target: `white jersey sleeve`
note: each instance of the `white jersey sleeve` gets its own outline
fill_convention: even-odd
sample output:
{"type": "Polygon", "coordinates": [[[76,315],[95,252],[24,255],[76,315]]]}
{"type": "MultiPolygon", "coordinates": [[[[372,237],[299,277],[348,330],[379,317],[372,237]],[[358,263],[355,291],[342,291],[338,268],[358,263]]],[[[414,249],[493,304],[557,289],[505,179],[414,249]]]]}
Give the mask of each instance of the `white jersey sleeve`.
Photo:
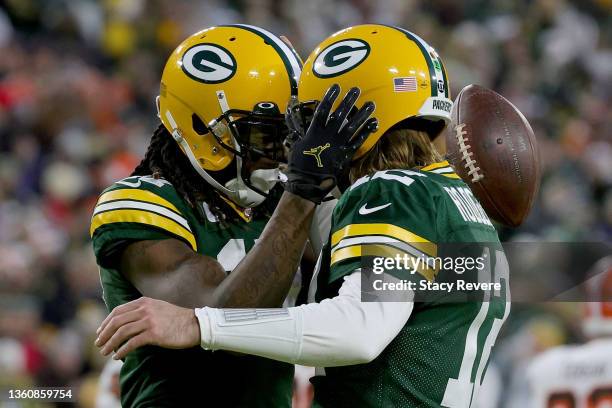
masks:
{"type": "Polygon", "coordinates": [[[600,339],[578,346],[563,346],[552,349],[535,358],[527,370],[527,377],[530,387],[530,395],[531,407],[536,408],[570,407],[581,408],[589,408],[612,407],[612,339],[600,339]]]}
{"type": "MultiPolygon", "coordinates": [[[[400,302],[361,302],[361,271],[345,277],[337,297],[314,303],[283,309],[217,309],[206,307],[194,310],[200,324],[201,346],[208,350],[224,350],[256,355],[276,360],[303,365],[325,367],[359,364],[371,361],[389,344],[409,319],[413,308],[413,292],[403,291],[404,300],[400,302]]],[[[388,276],[389,281],[396,278],[388,276]]]]}
{"type": "Polygon", "coordinates": [[[314,254],[318,257],[323,247],[329,238],[333,210],[337,203],[338,199],[332,199],[334,200],[325,201],[316,207],[309,233],[309,240],[313,249],[314,254]]]}

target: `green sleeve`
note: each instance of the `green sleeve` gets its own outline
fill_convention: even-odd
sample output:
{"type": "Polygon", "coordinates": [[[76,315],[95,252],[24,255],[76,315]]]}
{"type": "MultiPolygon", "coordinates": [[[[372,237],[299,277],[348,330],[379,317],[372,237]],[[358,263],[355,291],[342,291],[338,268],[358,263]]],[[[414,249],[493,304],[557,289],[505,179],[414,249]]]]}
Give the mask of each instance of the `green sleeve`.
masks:
{"type": "Polygon", "coordinates": [[[123,249],[131,242],[146,240],[156,240],[172,238],[182,240],[197,252],[197,242],[186,213],[185,205],[180,199],[171,185],[167,182],[145,177],[131,177],[118,182],[103,192],[95,207],[91,222],[90,231],[94,251],[98,264],[105,267],[116,265],[123,249]]]}

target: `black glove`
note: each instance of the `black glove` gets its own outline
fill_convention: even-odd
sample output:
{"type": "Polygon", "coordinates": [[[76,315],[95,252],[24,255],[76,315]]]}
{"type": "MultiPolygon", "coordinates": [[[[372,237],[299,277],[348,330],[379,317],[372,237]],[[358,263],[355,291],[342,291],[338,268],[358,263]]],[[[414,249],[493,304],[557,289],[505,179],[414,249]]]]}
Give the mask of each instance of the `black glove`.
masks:
{"type": "Polygon", "coordinates": [[[337,179],[349,164],[355,152],[372,132],[376,130],[378,124],[376,118],[370,118],[375,109],[374,103],[366,102],[357,113],[348,118],[351,111],[360,94],[359,88],[351,88],[335,111],[330,116],[330,111],[340,92],[339,85],[332,85],[316,108],[311,122],[303,137],[293,142],[288,162],[288,169],[286,173],[288,180],[285,185],[285,189],[315,203],[319,204],[323,199],[337,184],[337,179]]]}

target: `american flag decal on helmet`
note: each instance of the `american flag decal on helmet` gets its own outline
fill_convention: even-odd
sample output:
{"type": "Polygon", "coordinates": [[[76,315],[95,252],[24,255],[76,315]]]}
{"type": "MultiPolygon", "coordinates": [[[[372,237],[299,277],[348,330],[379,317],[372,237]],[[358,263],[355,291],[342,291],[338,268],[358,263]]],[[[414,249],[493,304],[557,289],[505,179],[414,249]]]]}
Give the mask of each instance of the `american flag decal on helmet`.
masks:
{"type": "Polygon", "coordinates": [[[395,92],[417,92],[417,81],[415,76],[411,76],[409,77],[399,77],[393,78],[393,84],[395,92]]]}

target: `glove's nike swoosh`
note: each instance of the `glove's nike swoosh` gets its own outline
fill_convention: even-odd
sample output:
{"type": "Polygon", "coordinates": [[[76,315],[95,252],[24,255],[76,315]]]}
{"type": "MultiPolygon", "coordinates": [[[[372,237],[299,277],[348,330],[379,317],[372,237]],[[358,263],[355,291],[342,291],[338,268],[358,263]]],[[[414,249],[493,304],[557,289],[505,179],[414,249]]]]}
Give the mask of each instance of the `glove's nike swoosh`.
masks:
{"type": "Polygon", "coordinates": [[[393,203],[389,203],[382,205],[370,208],[367,208],[367,203],[365,203],[359,210],[359,214],[362,215],[366,215],[383,209],[391,205],[393,203]]]}

